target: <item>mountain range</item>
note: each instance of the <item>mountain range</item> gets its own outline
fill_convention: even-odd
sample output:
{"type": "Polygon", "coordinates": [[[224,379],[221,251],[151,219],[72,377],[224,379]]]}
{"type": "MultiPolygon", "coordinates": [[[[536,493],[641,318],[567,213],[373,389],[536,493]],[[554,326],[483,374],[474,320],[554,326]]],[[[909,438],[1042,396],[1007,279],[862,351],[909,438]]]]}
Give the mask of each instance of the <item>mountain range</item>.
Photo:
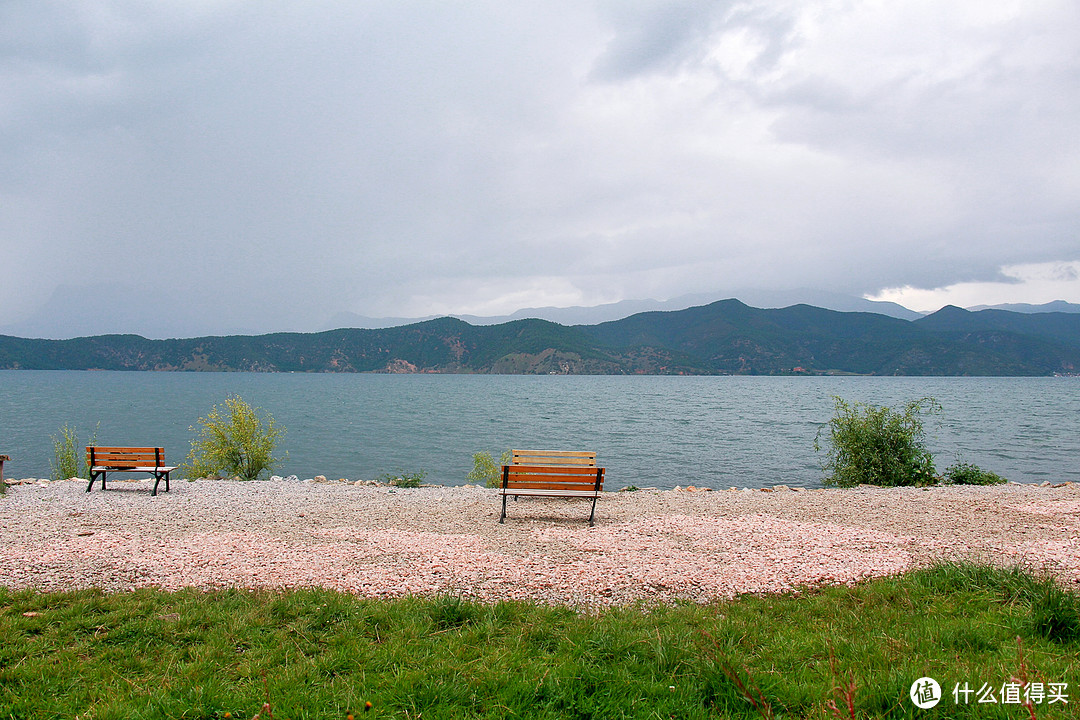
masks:
{"type": "MultiPolygon", "coordinates": [[[[551,307],[536,307],[520,309],[508,315],[486,316],[459,314],[451,315],[474,325],[492,325],[523,319],[544,319],[564,325],[586,325],[619,320],[641,312],[681,310],[711,303],[726,297],[713,293],[699,293],[685,295],[662,301],[651,299],[631,299],[593,306],[551,307]]],[[[908,320],[916,319],[924,315],[892,302],[874,301],[841,293],[807,289],[783,290],[761,290],[745,289],[738,292],[739,300],[754,307],[766,309],[781,308],[799,304],[807,304],[828,309],[846,312],[871,312],[908,320]]],[[[342,311],[335,315],[323,329],[331,329],[343,327],[385,328],[433,319],[438,316],[418,318],[387,317],[377,318],[342,311]]]]}
{"type": "MultiPolygon", "coordinates": [[[[383,329],[437,319],[440,315],[420,317],[373,317],[342,310],[318,318],[309,313],[291,310],[284,295],[281,305],[268,312],[264,307],[257,316],[242,312],[238,315],[220,312],[221,298],[213,293],[190,293],[186,289],[134,282],[121,285],[92,286],[64,285],[56,289],[37,310],[18,320],[0,326],[0,334],[28,338],[61,339],[108,334],[137,334],[150,338],[186,338],[213,335],[259,335],[284,332],[308,333],[343,328],[383,329]]],[[[807,288],[785,290],[744,288],[735,291],[689,294],[665,300],[633,299],[592,306],[522,308],[505,315],[450,314],[473,325],[494,325],[522,319],[544,319],[564,325],[590,325],[622,319],[641,312],[681,310],[732,297],[760,309],[780,309],[800,303],[843,312],[869,312],[912,321],[926,315],[891,302],[875,301],[850,294],[807,288]]],[[[1080,312],[1080,305],[1059,301],[1043,305],[1008,305],[992,307],[1020,312],[1080,312]]]]}
{"type": "Polygon", "coordinates": [[[857,374],[880,375],[1008,375],[1039,376],[1077,373],[1080,368],[1080,314],[1057,312],[1031,314],[992,309],[973,312],[950,306],[933,314],[908,320],[870,312],[843,312],[802,304],[764,310],[730,299],[674,311],[651,311],[597,324],[565,325],[533,318],[479,326],[451,316],[379,329],[345,328],[316,333],[284,333],[154,340],[135,335],[105,335],[64,340],[47,340],[0,336],[0,369],[78,369],[186,371],[395,372],[551,374],[857,374]]]}

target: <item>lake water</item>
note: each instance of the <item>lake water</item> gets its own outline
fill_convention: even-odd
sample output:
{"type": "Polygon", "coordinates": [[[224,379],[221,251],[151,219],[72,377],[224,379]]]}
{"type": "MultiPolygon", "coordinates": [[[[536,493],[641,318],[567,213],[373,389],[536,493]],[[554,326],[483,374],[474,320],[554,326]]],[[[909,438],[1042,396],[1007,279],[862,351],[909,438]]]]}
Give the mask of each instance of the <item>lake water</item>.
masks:
{"type": "Polygon", "coordinates": [[[53,450],[51,439],[65,423],[76,427],[84,444],[96,426],[99,445],[163,445],[172,465],[186,457],[196,420],[232,394],[271,413],[287,430],[281,448],[289,453],[277,473],[367,480],[388,472],[427,470],[427,482],[461,485],[472,466],[471,454],[484,449],[496,457],[506,448],[590,449],[608,469],[608,487],[653,486],[761,487],[779,484],[821,486],[820,456],[812,449],[817,430],[832,417],[834,396],[893,407],[928,395],[937,398],[945,412],[926,421],[928,440],[940,471],[960,458],[1019,482],[1080,480],[1080,378],[683,377],[408,375],[0,371],[0,452],[14,457],[5,467],[6,478],[48,477],[53,450]]]}

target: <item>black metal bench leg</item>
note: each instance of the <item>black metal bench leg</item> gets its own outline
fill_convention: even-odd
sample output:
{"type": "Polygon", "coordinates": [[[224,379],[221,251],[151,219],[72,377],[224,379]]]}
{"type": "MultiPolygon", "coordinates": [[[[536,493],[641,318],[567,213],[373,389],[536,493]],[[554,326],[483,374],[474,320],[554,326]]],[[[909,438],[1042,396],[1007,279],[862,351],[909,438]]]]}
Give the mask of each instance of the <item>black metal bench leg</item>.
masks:
{"type": "Polygon", "coordinates": [[[594,526],[595,509],[596,505],[597,498],[594,496],[592,504],[592,507],[589,520],[590,527],[594,526]]]}
{"type": "MultiPolygon", "coordinates": [[[[503,525],[506,515],[506,491],[508,486],[509,468],[508,466],[502,466],[502,488],[503,492],[502,501],[502,512],[499,523],[503,525]]],[[[515,495],[515,502],[517,498],[515,495]]]]}
{"type": "Polygon", "coordinates": [[[98,477],[100,477],[101,483],[101,488],[104,492],[106,488],[106,473],[103,471],[93,472],[92,471],[91,476],[86,492],[90,493],[98,477]]]}
{"type": "Polygon", "coordinates": [[[165,491],[169,492],[169,472],[155,472],[155,483],[151,495],[156,497],[159,483],[164,478],[166,485],[165,491]]]}

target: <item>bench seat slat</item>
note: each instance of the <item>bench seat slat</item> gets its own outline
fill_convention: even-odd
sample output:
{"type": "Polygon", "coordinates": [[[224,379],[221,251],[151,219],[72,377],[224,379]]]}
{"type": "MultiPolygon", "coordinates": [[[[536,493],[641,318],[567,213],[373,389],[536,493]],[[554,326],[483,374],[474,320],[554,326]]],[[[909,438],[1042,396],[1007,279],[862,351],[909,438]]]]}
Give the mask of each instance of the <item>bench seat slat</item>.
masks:
{"type": "Polygon", "coordinates": [[[586,467],[596,467],[596,451],[559,451],[537,450],[511,450],[511,464],[516,465],[540,465],[544,466],[561,465],[566,465],[586,467]]]}
{"type": "Polygon", "coordinates": [[[153,456],[107,456],[95,455],[94,460],[95,465],[113,466],[130,465],[157,465],[157,459],[153,456]]]}
{"type": "Polygon", "coordinates": [[[115,458],[119,459],[142,458],[148,458],[152,459],[156,457],[155,448],[94,448],[94,454],[95,458],[115,458]]]}
{"type": "Polygon", "coordinates": [[[586,490],[549,490],[534,488],[511,488],[499,493],[514,496],[520,495],[525,496],[550,497],[573,497],[592,498],[596,496],[596,492],[592,489],[586,490]]]}
{"type": "Polygon", "coordinates": [[[595,478],[598,468],[592,467],[564,466],[518,465],[507,466],[511,475],[515,477],[534,475],[547,475],[570,478],[581,477],[588,477],[595,478]]]}
{"type": "Polygon", "coordinates": [[[503,491],[512,494],[519,494],[517,490],[528,490],[547,491],[552,493],[565,492],[583,492],[595,494],[597,491],[594,484],[576,484],[540,483],[519,483],[510,485],[503,491]]]}

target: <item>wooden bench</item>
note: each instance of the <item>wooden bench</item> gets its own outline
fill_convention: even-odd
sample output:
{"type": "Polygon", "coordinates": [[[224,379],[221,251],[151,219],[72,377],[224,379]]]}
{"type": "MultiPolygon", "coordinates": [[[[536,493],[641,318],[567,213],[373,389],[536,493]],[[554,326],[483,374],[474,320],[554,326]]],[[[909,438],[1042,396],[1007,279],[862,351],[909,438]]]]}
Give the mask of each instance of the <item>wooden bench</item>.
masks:
{"type": "Polygon", "coordinates": [[[90,476],[87,492],[91,492],[94,483],[100,476],[102,490],[106,490],[106,475],[110,472],[140,472],[150,474],[156,479],[151,495],[156,496],[159,482],[164,478],[166,485],[165,491],[169,492],[169,474],[178,467],[164,465],[164,449],[153,447],[117,447],[87,446],[87,464],[90,476]]]}
{"type": "Polygon", "coordinates": [[[499,492],[502,496],[502,512],[499,523],[504,523],[506,516],[506,502],[508,496],[580,498],[593,499],[589,520],[590,526],[594,525],[596,501],[602,491],[605,468],[596,467],[596,453],[581,451],[524,451],[512,450],[512,464],[502,466],[502,480],[499,492]]]}

